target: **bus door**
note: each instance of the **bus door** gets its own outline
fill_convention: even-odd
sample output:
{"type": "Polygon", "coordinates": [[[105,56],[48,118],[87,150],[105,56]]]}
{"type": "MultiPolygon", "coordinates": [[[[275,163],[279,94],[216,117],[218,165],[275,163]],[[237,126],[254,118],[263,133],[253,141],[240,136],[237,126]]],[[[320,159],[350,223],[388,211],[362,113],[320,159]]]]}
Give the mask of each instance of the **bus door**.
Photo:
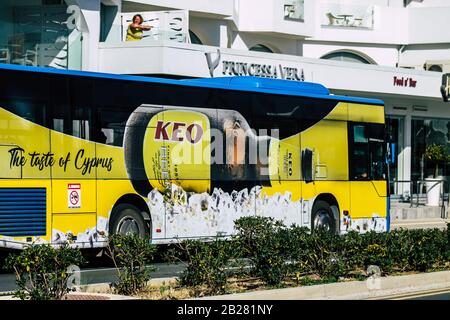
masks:
{"type": "Polygon", "coordinates": [[[384,132],[384,124],[349,122],[349,153],[351,189],[350,187],[351,205],[350,215],[352,223],[352,228],[362,232],[370,230],[384,231],[386,229],[387,207],[387,192],[384,132]]]}

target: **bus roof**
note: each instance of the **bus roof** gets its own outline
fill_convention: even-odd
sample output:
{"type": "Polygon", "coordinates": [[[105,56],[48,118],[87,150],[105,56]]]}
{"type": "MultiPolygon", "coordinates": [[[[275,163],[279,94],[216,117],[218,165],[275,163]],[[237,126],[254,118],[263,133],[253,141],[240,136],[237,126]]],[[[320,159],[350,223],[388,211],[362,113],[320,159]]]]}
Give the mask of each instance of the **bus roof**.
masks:
{"type": "Polygon", "coordinates": [[[5,64],[0,64],[0,70],[23,71],[53,74],[69,75],[107,79],[123,80],[161,84],[189,86],[241,91],[263,93],[306,97],[364,104],[380,105],[384,105],[383,100],[334,95],[330,94],[328,89],[322,85],[316,83],[274,79],[245,76],[209,78],[186,79],[180,80],[141,76],[123,75],[83,71],[69,70],[65,70],[50,68],[5,64]]]}

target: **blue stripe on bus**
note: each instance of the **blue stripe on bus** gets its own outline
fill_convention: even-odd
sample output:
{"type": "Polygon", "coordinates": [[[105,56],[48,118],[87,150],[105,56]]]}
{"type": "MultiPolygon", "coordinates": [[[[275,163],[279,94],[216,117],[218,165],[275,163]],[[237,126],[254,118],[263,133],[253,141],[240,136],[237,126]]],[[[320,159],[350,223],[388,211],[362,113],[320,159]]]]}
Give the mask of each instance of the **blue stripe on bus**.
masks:
{"type": "Polygon", "coordinates": [[[6,231],[1,233],[2,235],[7,236],[19,236],[23,237],[32,236],[41,236],[45,234],[45,229],[41,230],[29,231],[20,231],[16,230],[12,231],[6,231]]]}
{"type": "Polygon", "coordinates": [[[47,220],[46,205],[46,188],[0,188],[0,235],[11,236],[41,236],[46,235],[46,224],[47,220]]]}
{"type": "Polygon", "coordinates": [[[256,77],[243,77],[247,80],[237,81],[231,79],[240,77],[222,77],[216,78],[194,79],[176,80],[161,78],[113,74],[83,71],[54,69],[41,67],[27,66],[4,64],[0,64],[0,70],[24,71],[40,73],[78,76],[87,77],[92,77],[106,79],[134,81],[140,82],[172,85],[232,90],[275,94],[306,97],[356,103],[378,105],[384,105],[383,100],[342,96],[325,94],[325,90],[318,88],[323,86],[314,83],[304,82],[297,82],[285,80],[273,79],[264,79],[256,77]],[[264,88],[258,85],[258,83],[272,81],[283,81],[288,88],[288,90],[281,85],[277,85],[276,88],[264,88]],[[292,82],[296,83],[299,89],[294,91],[291,84],[286,84],[292,82]]]}
{"type": "Polygon", "coordinates": [[[387,227],[386,226],[387,232],[389,232],[391,228],[390,223],[391,223],[390,206],[391,206],[390,203],[390,195],[388,195],[387,198],[387,205],[386,203],[387,209],[387,217],[386,221],[387,227]]]}
{"type": "Polygon", "coordinates": [[[21,194],[22,193],[26,194],[31,193],[36,195],[41,194],[45,194],[46,192],[46,190],[41,188],[1,188],[0,191],[0,195],[7,193],[21,194]]]}

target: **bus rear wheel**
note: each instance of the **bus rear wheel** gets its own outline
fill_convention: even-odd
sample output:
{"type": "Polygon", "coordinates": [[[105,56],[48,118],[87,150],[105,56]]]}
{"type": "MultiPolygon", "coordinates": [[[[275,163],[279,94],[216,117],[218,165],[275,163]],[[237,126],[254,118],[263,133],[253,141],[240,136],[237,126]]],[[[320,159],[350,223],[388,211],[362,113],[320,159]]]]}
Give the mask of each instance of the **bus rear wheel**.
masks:
{"type": "Polygon", "coordinates": [[[332,210],[330,206],[327,202],[321,200],[317,200],[314,205],[312,212],[312,229],[314,230],[321,229],[327,232],[331,233],[335,233],[335,223],[332,210]]]}
{"type": "Polygon", "coordinates": [[[110,226],[111,234],[131,235],[137,235],[142,238],[149,235],[149,227],[145,221],[143,216],[140,211],[136,206],[129,204],[122,203],[116,206],[113,210],[111,216],[110,222],[110,226]]]}

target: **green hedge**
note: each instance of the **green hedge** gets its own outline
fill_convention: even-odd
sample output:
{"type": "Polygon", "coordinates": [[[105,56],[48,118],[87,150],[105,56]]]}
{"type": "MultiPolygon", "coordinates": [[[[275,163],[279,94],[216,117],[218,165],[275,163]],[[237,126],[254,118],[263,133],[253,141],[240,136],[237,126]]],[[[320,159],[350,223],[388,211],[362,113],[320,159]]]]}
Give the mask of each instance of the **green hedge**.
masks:
{"type": "Polygon", "coordinates": [[[14,270],[18,289],[14,292],[14,296],[23,300],[57,300],[62,298],[71,291],[70,285],[74,285],[71,280],[72,272],[71,266],[78,267],[85,263],[85,261],[79,249],[72,248],[66,244],[58,248],[55,248],[47,244],[30,244],[18,253],[13,253],[9,255],[4,266],[5,270],[14,270]]]}
{"type": "Polygon", "coordinates": [[[154,269],[147,266],[153,259],[156,250],[156,246],[151,244],[150,238],[146,237],[142,238],[137,235],[131,234],[127,235],[116,234],[109,236],[109,241],[107,249],[107,256],[112,260],[117,272],[118,280],[113,284],[113,288],[116,293],[124,295],[133,295],[143,290],[147,285],[151,278],[150,274],[154,269]]]}
{"type": "Polygon", "coordinates": [[[343,278],[358,279],[369,276],[366,271],[369,266],[378,266],[383,275],[405,272],[421,272],[448,269],[450,265],[450,230],[443,231],[436,229],[407,230],[401,229],[386,233],[369,232],[364,234],[353,232],[341,236],[333,235],[321,230],[310,231],[306,228],[295,226],[287,227],[279,221],[265,217],[245,217],[235,221],[236,235],[232,241],[217,240],[212,242],[189,241],[184,252],[188,259],[188,267],[181,277],[181,284],[188,286],[207,285],[214,292],[226,292],[227,272],[230,261],[236,260],[244,260],[250,263],[250,269],[246,275],[258,278],[270,286],[281,286],[289,279],[303,279],[305,283],[312,276],[322,282],[338,281],[343,278]]]}

